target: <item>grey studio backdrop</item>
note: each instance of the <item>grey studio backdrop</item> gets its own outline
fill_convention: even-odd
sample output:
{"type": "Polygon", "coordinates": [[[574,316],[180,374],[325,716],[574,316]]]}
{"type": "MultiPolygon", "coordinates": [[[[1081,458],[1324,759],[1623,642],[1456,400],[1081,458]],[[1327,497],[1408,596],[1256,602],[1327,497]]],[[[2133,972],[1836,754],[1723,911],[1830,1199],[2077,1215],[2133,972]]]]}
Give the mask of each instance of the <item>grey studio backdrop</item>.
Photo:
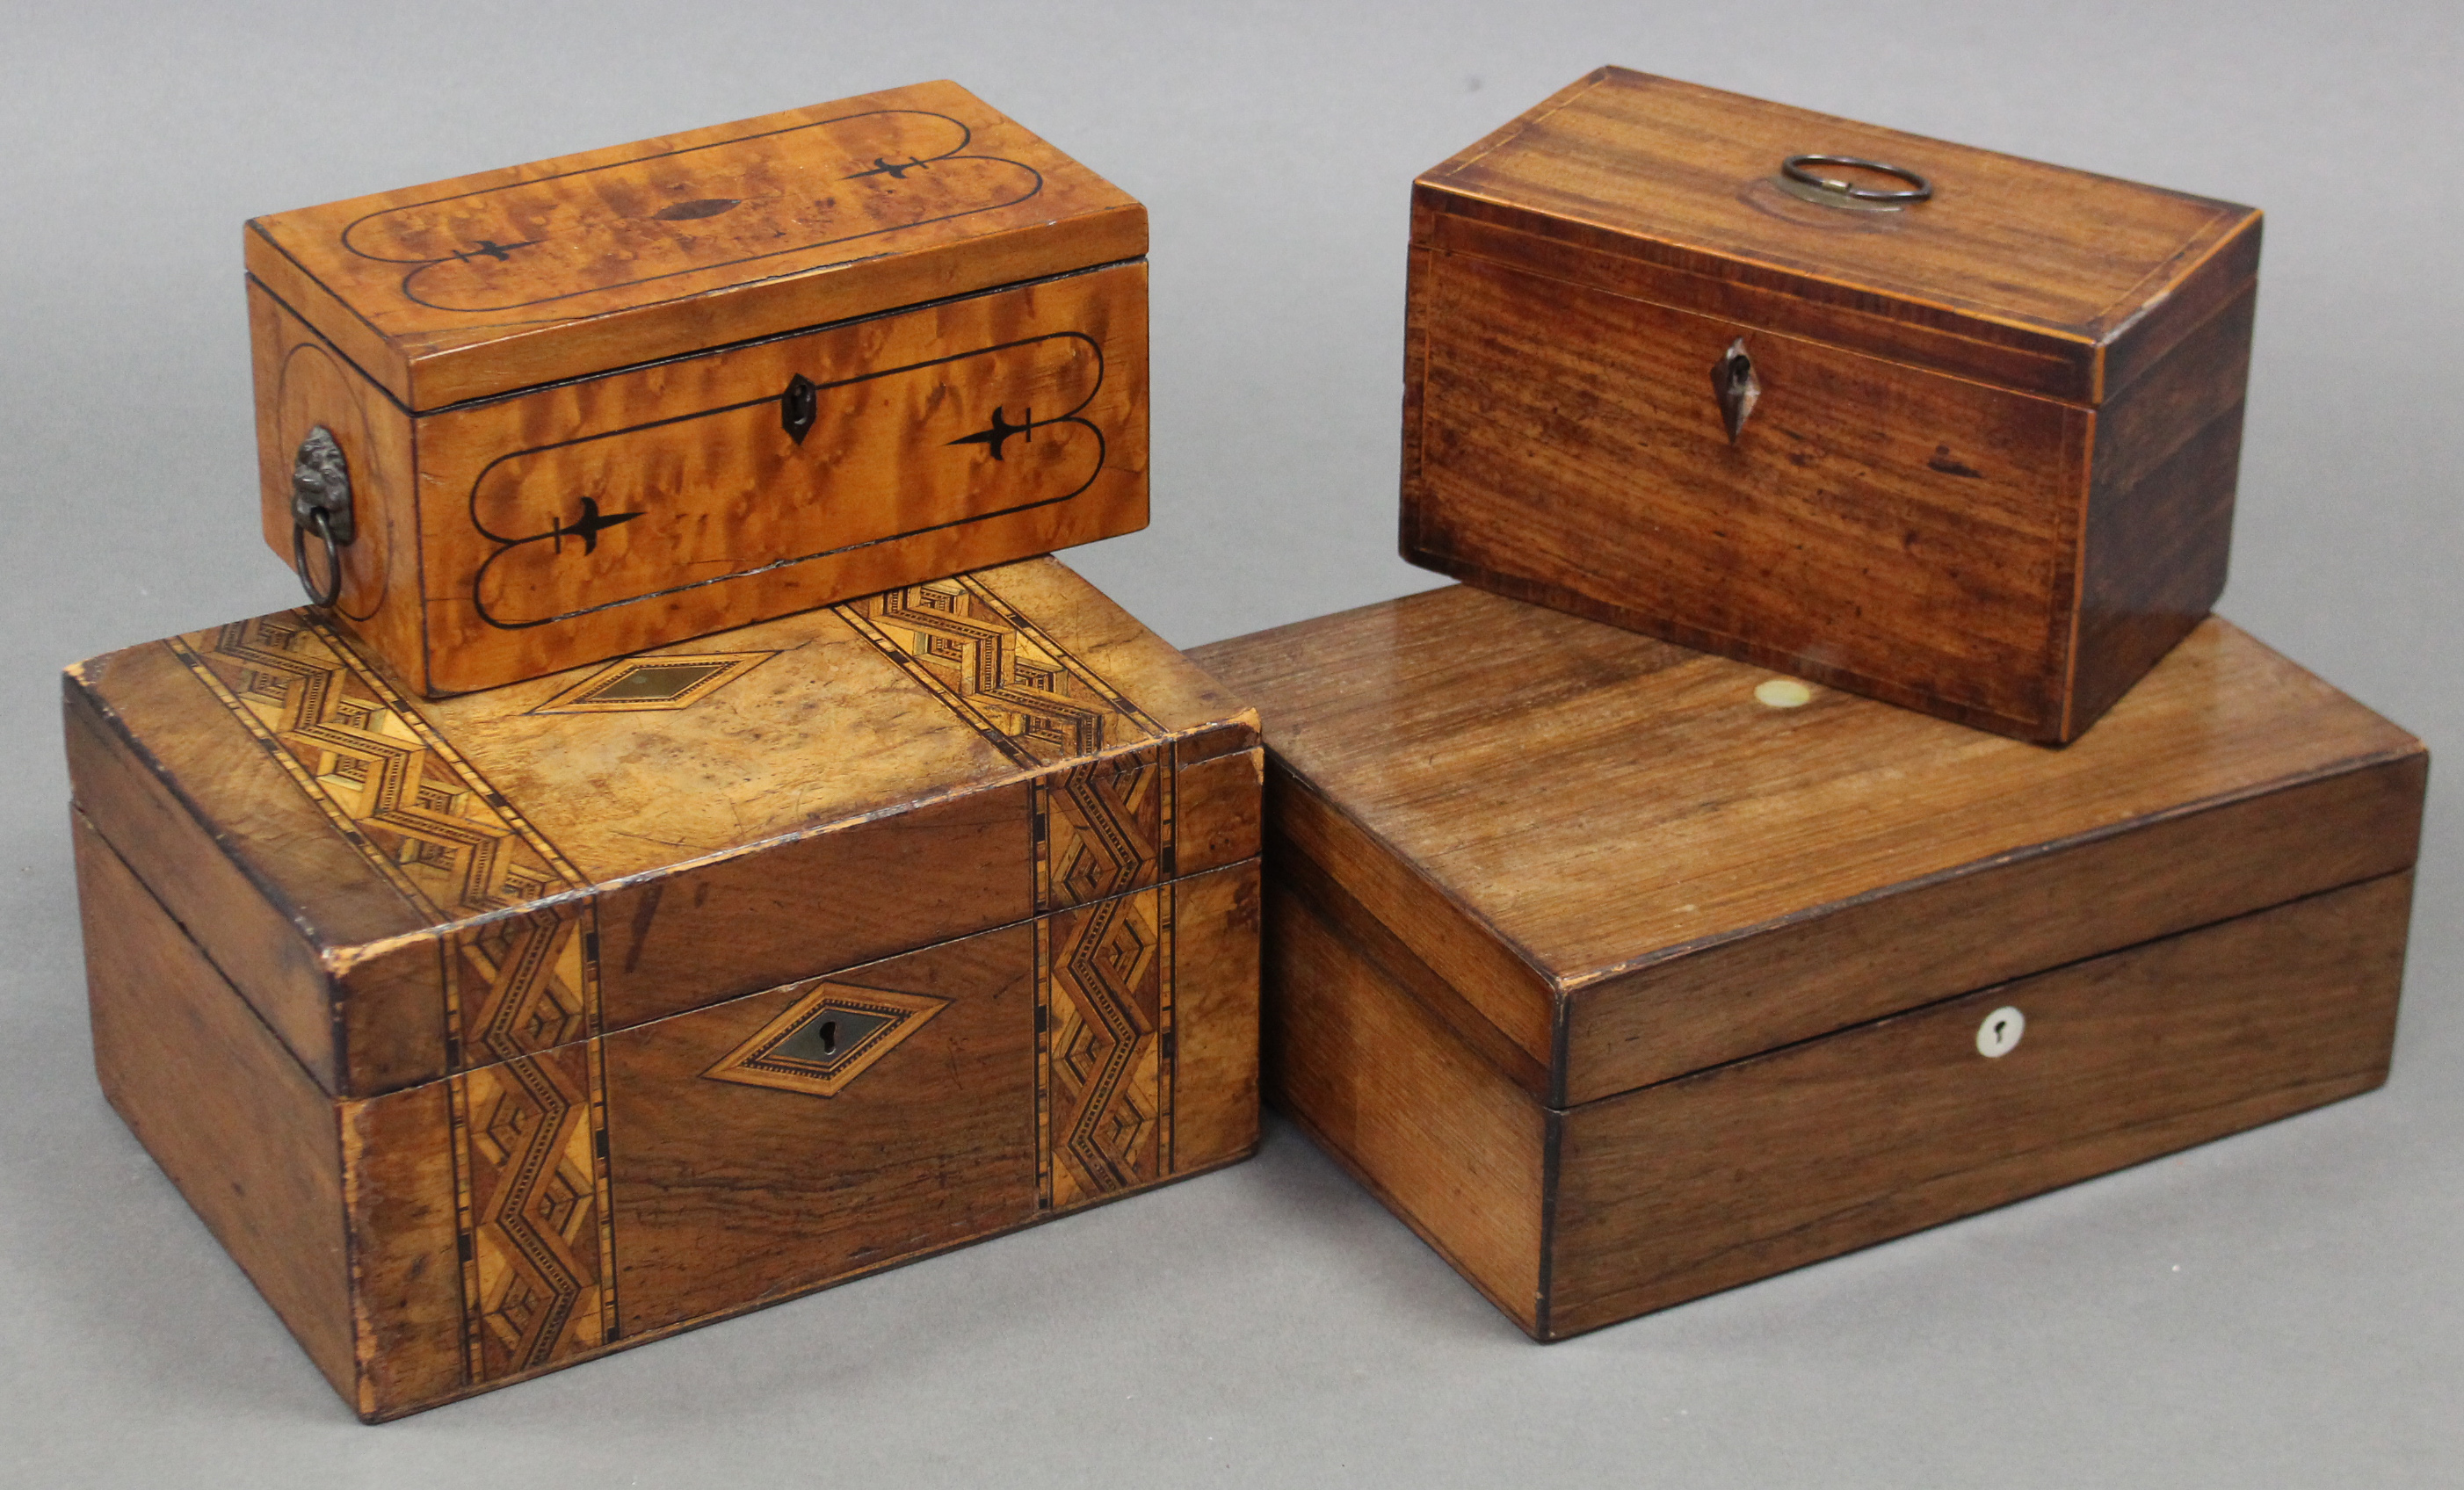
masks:
{"type": "Polygon", "coordinates": [[[2464,1482],[2464,1036],[2454,754],[2464,742],[2455,641],[2464,619],[2457,150],[2464,25],[2453,4],[2100,4],[1436,1],[1380,7],[743,3],[149,5],[11,2],[1,12],[0,483],[5,483],[5,967],[0,967],[0,1481],[10,1485],[1000,1484],[2337,1485],[2464,1482]],[[55,674],[77,657],[296,603],[294,583],[258,540],[238,230],[244,217],[942,76],[964,82],[1148,203],[1154,219],[1154,526],[1069,559],[1174,642],[1187,646],[1432,585],[1393,556],[1406,198],[1411,176],[1604,60],[2265,208],[2270,213],[2233,569],[2223,610],[2446,752],[2434,778],[2399,1047],[2384,1092],[1556,1347],[1536,1348],[1287,1127],[1247,1166],[375,1430],[357,1425],[102,1101],[90,1074],[55,674]]]}

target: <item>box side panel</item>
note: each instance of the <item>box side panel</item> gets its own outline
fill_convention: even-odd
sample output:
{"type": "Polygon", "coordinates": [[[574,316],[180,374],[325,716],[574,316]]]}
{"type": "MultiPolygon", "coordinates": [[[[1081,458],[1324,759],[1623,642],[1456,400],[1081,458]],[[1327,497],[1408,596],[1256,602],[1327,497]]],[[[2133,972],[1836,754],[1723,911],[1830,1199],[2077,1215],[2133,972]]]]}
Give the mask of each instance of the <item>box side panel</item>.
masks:
{"type": "Polygon", "coordinates": [[[1497,933],[1325,797],[1277,756],[1269,763],[1270,850],[1279,866],[1291,862],[1343,887],[1345,900],[1355,904],[1429,968],[1449,991],[1468,1025],[1487,1025],[1487,1034],[1469,1027],[1463,1033],[1509,1069],[1527,1074],[1552,1062],[1556,996],[1539,973],[1508,949],[1497,933]]]}
{"type": "Polygon", "coordinates": [[[1417,562],[1507,593],[2008,734],[2043,738],[2059,727],[2090,418],[2083,409],[1442,253],[1430,265],[1419,476],[1405,493],[1417,562]],[[1714,371],[1742,338],[1760,391],[1733,439],[1725,429],[1714,371]]]}
{"type": "Polygon", "coordinates": [[[1567,1118],[1552,1260],[1551,1334],[1573,1334],[2054,1188],[2374,1087],[2384,1080],[2391,1048],[2411,886],[2409,870],[1996,987],[1796,1047],[1573,1109],[1567,1118]],[[2024,1032],[2005,1055],[1987,1057],[1980,1026],[2006,1005],[2025,1017],[2024,1032]]]}
{"type": "MultiPolygon", "coordinates": [[[[343,582],[331,615],[407,679],[426,679],[426,633],[419,560],[417,455],[410,416],[306,322],[253,277],[248,284],[263,536],[282,564],[296,564],[291,499],[295,467],[304,441],[318,428],[328,432],[340,451],[350,489],[351,541],[341,547],[343,582]]],[[[311,534],[302,543],[312,577],[322,583],[329,574],[323,542],[311,534]]]]}
{"type": "Polygon", "coordinates": [[[346,1401],[357,1401],[341,1159],[333,1102],[242,1000],[89,822],[77,814],[75,834],[98,1077],[112,1105],[346,1401]]]}
{"type": "Polygon", "coordinates": [[[399,407],[411,409],[411,373],[403,349],[351,309],[270,237],[259,220],[251,220],[243,229],[243,256],[248,278],[321,333],[345,359],[383,389],[386,397],[399,407]]]}
{"type": "Polygon", "coordinates": [[[1570,999],[1567,1101],[1582,1104],[2013,977],[2409,867],[2416,854],[2428,756],[2415,752],[2109,834],[1865,898],[1581,989],[1570,999]]]}
{"type": "Polygon", "coordinates": [[[1266,892],[1265,1022],[1268,1097],[1514,1322],[1536,1335],[1540,1327],[1547,1110],[1461,1042],[1395,978],[1348,939],[1287,881],[1277,881],[1266,892]]]}
{"type": "MultiPolygon", "coordinates": [[[[341,1076],[332,986],[316,949],[301,929],[264,892],[153,771],[137,759],[130,739],[105,720],[94,699],[71,679],[65,697],[67,748],[73,798],[78,811],[112,844],[122,846],[145,884],[195,935],[207,955],[229,974],[240,994],[327,1090],[341,1089],[341,1076]]],[[[238,766],[272,768],[261,761],[241,761],[238,766]]]]}
{"type": "Polygon", "coordinates": [[[2224,587],[2229,559],[2255,296],[2255,282],[2250,282],[2097,414],[2067,738],[2082,733],[2204,617],[2224,587]]]}
{"type": "Polygon", "coordinates": [[[1169,1167],[1174,1173],[1198,1172],[1254,1152],[1260,1138],[1261,866],[1254,859],[1176,883],[1174,909],[1172,1105],[1169,1167]]]}
{"type": "Polygon", "coordinates": [[[2096,400],[2108,405],[2230,302],[2247,293],[2258,274],[2264,226],[2261,213],[2246,208],[2228,231],[2211,240],[2187,242],[2160,280],[2170,278],[2170,288],[2153,300],[2122,299],[2110,316],[2096,400]]]}
{"type": "Polygon", "coordinates": [[[341,1106],[341,1139],[346,1152],[359,1369],[358,1411],[368,1419],[390,1417],[462,1392],[466,1385],[467,1336],[449,1084],[437,1082],[341,1106]]]}
{"type": "Polygon", "coordinates": [[[443,410],[420,420],[421,556],[429,591],[430,691],[458,692],[502,684],[859,596],[1134,531],[1147,523],[1147,270],[1134,261],[443,410]]]}

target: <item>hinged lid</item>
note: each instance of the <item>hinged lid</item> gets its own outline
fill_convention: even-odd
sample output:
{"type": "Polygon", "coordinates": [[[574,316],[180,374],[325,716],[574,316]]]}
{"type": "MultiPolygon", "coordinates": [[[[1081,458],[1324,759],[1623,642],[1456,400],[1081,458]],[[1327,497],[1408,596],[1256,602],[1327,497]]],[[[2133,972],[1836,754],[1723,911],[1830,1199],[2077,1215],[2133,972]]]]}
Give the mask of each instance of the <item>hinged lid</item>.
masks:
{"type": "MultiPolygon", "coordinates": [[[[2256,274],[2260,215],[2255,209],[1932,140],[1613,67],[1598,70],[1416,181],[1415,245],[1504,259],[1539,273],[2079,403],[2107,399],[2256,274]],[[1881,162],[1923,179],[1931,199],[1910,204],[1851,202],[1783,178],[1783,163],[1808,155],[1881,162]]],[[[1850,166],[1800,166],[1805,175],[1887,192],[1907,183],[1850,166]]]]}
{"type": "Polygon", "coordinates": [[[1466,587],[1449,587],[1199,648],[1193,657],[1260,709],[1271,756],[1269,855],[1275,874],[1320,898],[1353,903],[1381,925],[1392,972],[1520,1083],[1555,1105],[1573,1105],[1721,1063],[1991,984],[2408,866],[2413,861],[2427,756],[2418,741],[2218,618],[2205,622],[2079,742],[2055,753],[1466,587]]]}
{"type": "Polygon", "coordinates": [[[328,1087],[362,1096],[1191,875],[1256,852],[1255,715],[1063,564],[1041,559],[891,592],[517,685],[431,702],[407,697],[312,612],[283,612],[102,655],[68,671],[70,757],[79,806],[328,1087]]]}
{"type": "Polygon", "coordinates": [[[246,232],[248,270],[401,403],[415,411],[1145,254],[1148,226],[1141,205],[954,83],[938,81],[256,219],[246,232]]]}

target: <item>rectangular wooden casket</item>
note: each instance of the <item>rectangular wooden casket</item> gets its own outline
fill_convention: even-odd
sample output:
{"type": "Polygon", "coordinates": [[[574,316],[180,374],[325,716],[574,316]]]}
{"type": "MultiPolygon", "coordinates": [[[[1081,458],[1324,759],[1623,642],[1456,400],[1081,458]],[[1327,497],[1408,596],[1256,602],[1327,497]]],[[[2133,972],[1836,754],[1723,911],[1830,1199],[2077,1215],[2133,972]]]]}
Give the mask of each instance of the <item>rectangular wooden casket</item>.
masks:
{"type": "Polygon", "coordinates": [[[366,1418],[389,1417],[1243,1157],[1256,1144],[1259,753],[1253,714],[1059,562],[1044,559],[916,586],[531,683],[434,703],[412,701],[311,611],[284,612],[114,652],[70,669],[66,712],[98,1064],[108,1097],[346,1399],[366,1418]]]}
{"type": "MultiPolygon", "coordinates": [[[[1495,590],[2024,739],[2075,739],[2206,614],[2226,577],[2261,229],[2257,211],[1608,68],[1572,86],[1416,181],[1410,258],[1401,546],[1406,559],[1495,590]],[[1785,160],[1813,153],[1882,161],[1929,183],[1930,201],[1878,209],[1781,176],[1785,160]]],[[[1868,190],[1907,189],[1880,172],[1805,165],[1806,174],[1868,190]]]]}
{"type": "Polygon", "coordinates": [[[1268,1095],[1532,1336],[1555,1340],[2129,1164],[2380,1085],[2391,1047],[2427,757],[2418,742],[2220,620],[2205,622],[2082,742],[2057,754],[1461,586],[1202,647],[1195,658],[1261,709],[1269,748],[1265,1045],[1268,1095]]]}
{"type": "Polygon", "coordinates": [[[265,539],[320,586],[331,572],[302,500],[348,520],[334,620],[427,696],[486,688],[897,586],[1133,531],[1147,522],[1147,219],[1141,205],[953,83],[935,82],[253,220],[246,235],[265,539]]]}

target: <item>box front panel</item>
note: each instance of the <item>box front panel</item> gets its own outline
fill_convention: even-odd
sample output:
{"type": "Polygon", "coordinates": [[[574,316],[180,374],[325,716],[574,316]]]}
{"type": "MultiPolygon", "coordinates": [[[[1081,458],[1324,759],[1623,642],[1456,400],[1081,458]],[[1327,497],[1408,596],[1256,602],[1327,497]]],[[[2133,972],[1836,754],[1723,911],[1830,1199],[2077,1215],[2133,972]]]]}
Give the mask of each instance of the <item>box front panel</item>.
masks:
{"type": "Polygon", "coordinates": [[[1561,1140],[1548,1329],[1552,1338],[1583,1331],[2125,1166],[2376,1086],[2385,1077],[2393,1033],[2412,884],[2408,870],[1982,991],[1824,1039],[1572,1110],[1561,1140]]]}
{"type": "Polygon", "coordinates": [[[864,966],[475,1069],[436,1084],[343,1106],[352,1152],[356,1251],[374,1413],[389,1416],[986,1237],[1246,1155],[1257,1142],[1258,864],[1254,859],[864,966]]]}
{"type": "Polygon", "coordinates": [[[394,660],[436,693],[480,689],[847,598],[1133,531],[1146,523],[1146,266],[1131,262],[438,412],[420,420],[421,515],[429,657],[394,660]]]}
{"type": "Polygon", "coordinates": [[[1539,276],[1459,254],[1417,253],[1412,318],[1420,351],[1406,379],[1417,386],[1419,424],[1407,431],[1404,557],[1487,586],[2009,734],[2042,737],[2059,726],[2079,551],[2090,415],[2083,409],[1539,276]],[[1750,362],[1751,400],[1727,362],[1740,342],[1750,362]]]}

